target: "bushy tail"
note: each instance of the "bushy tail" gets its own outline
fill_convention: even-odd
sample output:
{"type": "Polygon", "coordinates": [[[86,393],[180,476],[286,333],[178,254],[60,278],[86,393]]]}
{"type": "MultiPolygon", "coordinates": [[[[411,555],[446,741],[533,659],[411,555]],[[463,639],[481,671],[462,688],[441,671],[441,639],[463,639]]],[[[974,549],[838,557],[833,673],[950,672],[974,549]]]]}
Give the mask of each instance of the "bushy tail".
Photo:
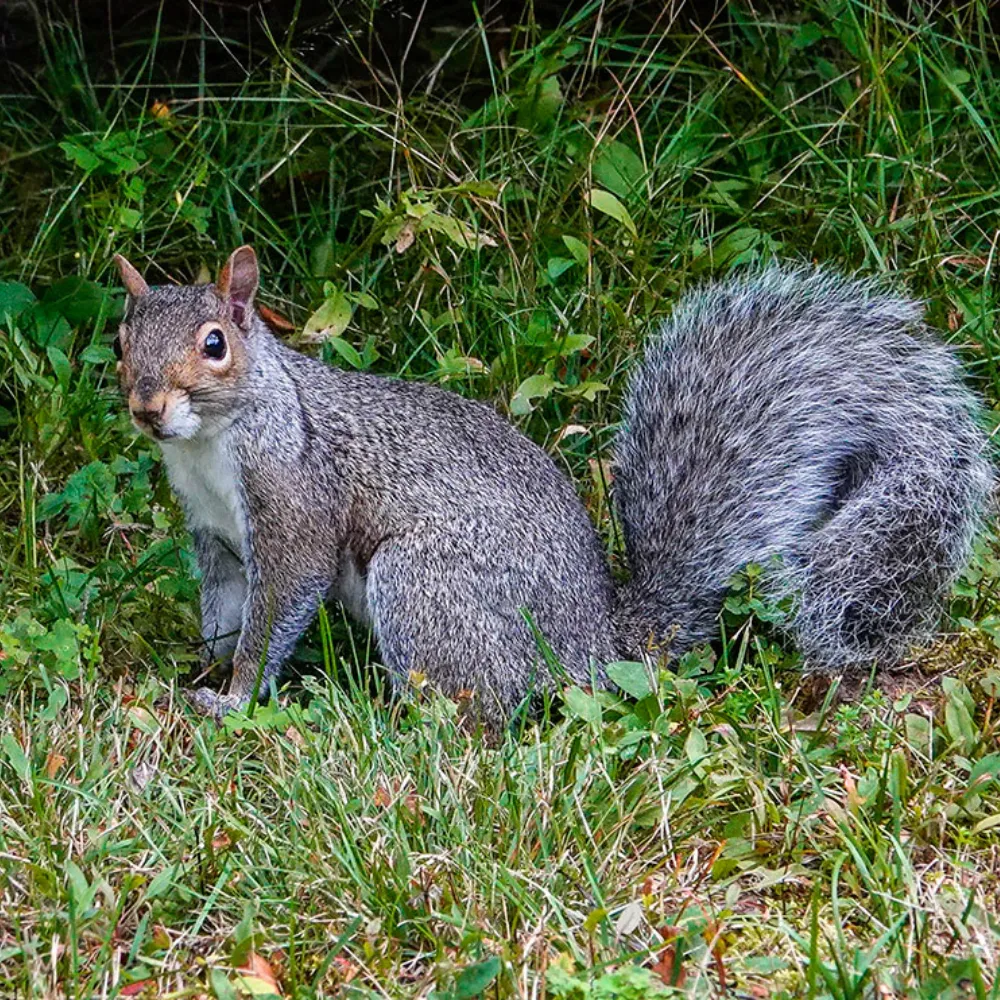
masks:
{"type": "Polygon", "coordinates": [[[730,576],[748,563],[778,564],[770,579],[775,596],[794,595],[791,628],[811,665],[829,670],[896,661],[933,628],[950,585],[965,562],[989,502],[993,479],[977,398],[964,386],[957,360],[923,327],[919,304],[885,294],[875,284],[805,269],[771,267],[695,291],[680,303],[632,376],[616,451],[615,495],[633,578],[619,593],[618,624],[622,653],[636,655],[652,644],[676,653],[715,634],[717,616],[730,576]]]}
{"type": "Polygon", "coordinates": [[[880,466],[824,526],[815,531],[800,556],[787,567],[787,575],[774,579],[776,587],[786,587],[796,600],[793,624],[799,645],[808,662],[834,671],[877,662],[886,666],[903,659],[912,645],[931,636],[951,585],[965,563],[985,492],[980,492],[973,477],[954,468],[951,480],[902,462],[880,466]]]}

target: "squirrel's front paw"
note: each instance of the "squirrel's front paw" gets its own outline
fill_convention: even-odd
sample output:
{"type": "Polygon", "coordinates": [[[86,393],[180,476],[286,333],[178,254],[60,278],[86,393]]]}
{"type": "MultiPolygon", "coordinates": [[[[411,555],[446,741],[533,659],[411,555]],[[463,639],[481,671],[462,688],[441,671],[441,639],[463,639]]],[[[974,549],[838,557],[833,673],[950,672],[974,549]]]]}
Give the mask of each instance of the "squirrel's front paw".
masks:
{"type": "Polygon", "coordinates": [[[242,700],[237,696],[230,694],[224,694],[207,687],[202,687],[185,693],[189,702],[199,714],[213,718],[219,723],[229,711],[237,711],[244,707],[242,700]]]}

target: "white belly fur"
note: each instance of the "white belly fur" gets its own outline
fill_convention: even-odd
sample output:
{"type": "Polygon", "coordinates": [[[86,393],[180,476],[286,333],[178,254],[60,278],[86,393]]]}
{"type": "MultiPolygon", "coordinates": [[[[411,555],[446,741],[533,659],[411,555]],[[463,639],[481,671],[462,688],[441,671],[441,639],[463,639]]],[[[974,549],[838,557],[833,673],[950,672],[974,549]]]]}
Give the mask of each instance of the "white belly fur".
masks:
{"type": "MultiPolygon", "coordinates": [[[[181,500],[186,512],[190,528],[212,532],[228,542],[236,554],[242,555],[245,536],[245,518],[237,482],[236,472],[224,433],[211,438],[161,442],[171,485],[181,500]]],[[[367,577],[349,553],[332,593],[353,618],[364,624],[370,623],[367,593],[367,577]]]]}
{"type": "Polygon", "coordinates": [[[225,432],[208,438],[199,437],[187,440],[165,441],[161,443],[171,485],[184,506],[190,528],[211,532],[229,543],[236,554],[242,556],[246,530],[245,518],[237,480],[236,469],[229,448],[225,432]]]}

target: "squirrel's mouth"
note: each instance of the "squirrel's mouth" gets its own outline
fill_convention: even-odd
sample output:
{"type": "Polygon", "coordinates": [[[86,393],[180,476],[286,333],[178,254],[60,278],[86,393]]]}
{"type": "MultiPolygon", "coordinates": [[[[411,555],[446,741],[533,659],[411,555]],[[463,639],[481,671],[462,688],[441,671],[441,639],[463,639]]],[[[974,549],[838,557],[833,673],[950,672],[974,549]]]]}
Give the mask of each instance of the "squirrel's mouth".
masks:
{"type": "Polygon", "coordinates": [[[177,437],[178,435],[170,429],[152,421],[139,418],[134,415],[132,417],[132,423],[135,428],[145,436],[156,441],[162,441],[177,437]]]}
{"type": "Polygon", "coordinates": [[[156,406],[136,406],[130,399],[130,413],[133,425],[144,435],[158,442],[180,439],[187,439],[196,435],[201,427],[201,418],[192,406],[189,397],[185,394],[170,392],[155,400],[156,406]]]}

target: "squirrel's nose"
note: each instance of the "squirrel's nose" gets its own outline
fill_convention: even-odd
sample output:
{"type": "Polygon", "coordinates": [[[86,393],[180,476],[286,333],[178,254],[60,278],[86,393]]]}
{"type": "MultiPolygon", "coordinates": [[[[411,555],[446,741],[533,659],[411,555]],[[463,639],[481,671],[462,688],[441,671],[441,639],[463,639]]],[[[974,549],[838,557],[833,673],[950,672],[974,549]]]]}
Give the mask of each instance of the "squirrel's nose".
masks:
{"type": "Polygon", "coordinates": [[[159,393],[151,397],[143,399],[133,394],[129,401],[129,407],[132,418],[138,422],[154,427],[161,422],[166,406],[166,398],[164,394],[159,393]]]}
{"type": "Polygon", "coordinates": [[[158,394],[160,387],[158,380],[154,377],[149,375],[143,375],[138,378],[134,384],[133,391],[136,397],[140,400],[146,400],[158,394]]]}

